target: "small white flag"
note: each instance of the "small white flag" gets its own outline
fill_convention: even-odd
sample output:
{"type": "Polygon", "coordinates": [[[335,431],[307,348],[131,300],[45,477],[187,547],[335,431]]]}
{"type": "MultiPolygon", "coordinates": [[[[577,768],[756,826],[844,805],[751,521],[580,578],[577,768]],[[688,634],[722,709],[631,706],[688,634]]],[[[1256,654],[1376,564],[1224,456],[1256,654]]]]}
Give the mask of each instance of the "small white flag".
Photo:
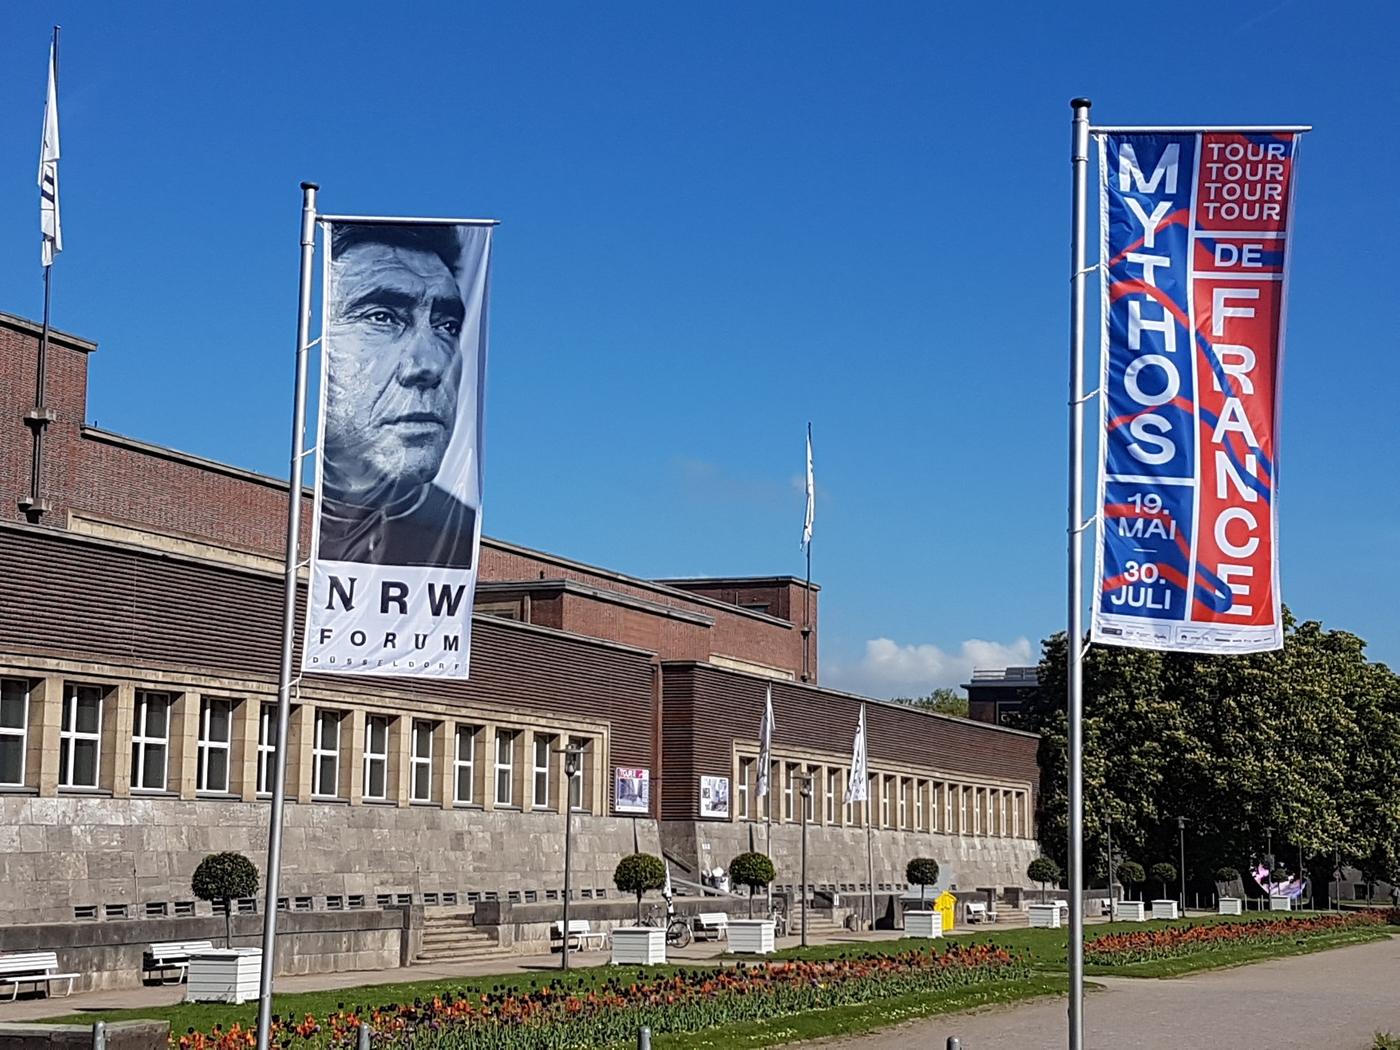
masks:
{"type": "Polygon", "coordinates": [[[806,498],[804,525],[800,547],[805,550],[809,547],[812,539],[814,516],[814,483],[811,426],[809,422],[807,429],[806,446],[806,478],[805,482],[806,498]]]}
{"type": "Polygon", "coordinates": [[[761,721],[759,766],[757,784],[757,797],[766,797],[769,792],[769,774],[771,766],[771,748],[774,719],[772,704],[772,690],[770,682],[767,689],[765,712],[761,721]]]}
{"type": "Polygon", "coordinates": [[[58,185],[58,163],[60,156],[56,77],[56,43],[51,43],[44,121],[38,177],[38,184],[41,190],[42,266],[52,266],[53,258],[63,247],[59,208],[58,185]]]}
{"type": "Polygon", "coordinates": [[[673,896],[673,891],[669,861],[665,862],[665,880],[662,892],[664,898],[670,900],[673,896]]]}
{"type": "Polygon", "coordinates": [[[865,802],[868,797],[868,776],[866,742],[865,704],[861,705],[859,721],[854,740],[849,779],[844,802],[865,802]]]}

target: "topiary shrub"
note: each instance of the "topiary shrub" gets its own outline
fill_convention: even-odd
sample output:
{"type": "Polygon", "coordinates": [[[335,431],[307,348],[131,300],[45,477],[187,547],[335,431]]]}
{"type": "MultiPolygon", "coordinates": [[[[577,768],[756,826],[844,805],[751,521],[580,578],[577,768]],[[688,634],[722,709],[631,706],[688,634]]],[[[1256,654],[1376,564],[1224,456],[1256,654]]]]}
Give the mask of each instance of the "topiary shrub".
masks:
{"type": "Polygon", "coordinates": [[[1214,876],[1215,881],[1219,883],[1229,883],[1241,880],[1241,874],[1238,869],[1230,866],[1222,866],[1215,871],[1214,876]]]}
{"type": "Polygon", "coordinates": [[[1142,885],[1146,880],[1146,874],[1141,864],[1130,860],[1123,860],[1116,869],[1116,875],[1120,883],[1127,887],[1134,887],[1142,885]]]}
{"type": "Polygon", "coordinates": [[[926,887],[936,884],[939,878],[940,870],[938,862],[932,858],[918,857],[909,861],[906,867],[906,882],[920,886],[920,905],[924,903],[926,887]]]}
{"type": "Polygon", "coordinates": [[[198,899],[209,901],[223,901],[226,921],[226,947],[231,947],[232,900],[256,896],[259,886],[259,873],[250,858],[236,852],[222,852],[206,856],[198,865],[192,877],[191,890],[198,899]]]}
{"type": "Polygon", "coordinates": [[[1027,878],[1033,882],[1040,884],[1042,903],[1045,903],[1045,888],[1047,883],[1059,883],[1061,876],[1061,871],[1057,863],[1049,858],[1042,857],[1034,860],[1029,864],[1026,872],[1027,878]]]}
{"type": "Polygon", "coordinates": [[[764,854],[756,852],[749,852],[738,855],[731,861],[728,871],[731,880],[734,884],[749,887],[749,918],[753,913],[753,900],[756,890],[767,887],[775,877],[775,868],[770,858],[764,854]]]}
{"type": "Polygon", "coordinates": [[[616,867],[613,878],[616,887],[623,892],[635,893],[637,904],[637,921],[639,926],[642,920],[641,909],[642,895],[648,890],[659,889],[664,886],[666,873],[663,861],[654,855],[637,853],[622,858],[616,867]]]}
{"type": "Polygon", "coordinates": [[[1150,872],[1151,880],[1159,882],[1162,886],[1162,899],[1167,899],[1167,884],[1177,881],[1177,870],[1174,865],[1168,862],[1160,862],[1153,865],[1150,872]]]}

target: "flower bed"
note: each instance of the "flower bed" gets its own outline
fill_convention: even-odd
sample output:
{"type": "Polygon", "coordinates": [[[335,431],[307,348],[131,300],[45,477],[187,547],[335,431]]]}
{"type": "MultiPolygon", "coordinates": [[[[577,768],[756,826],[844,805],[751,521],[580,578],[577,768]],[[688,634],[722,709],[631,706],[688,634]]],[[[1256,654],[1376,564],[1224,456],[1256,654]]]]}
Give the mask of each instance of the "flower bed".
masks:
{"type": "Polygon", "coordinates": [[[1342,931],[1382,925],[1387,920],[1383,912],[1364,911],[1356,913],[1170,926],[1158,929],[1103,935],[1086,941],[1084,959],[1088,964],[1113,965],[1182,957],[1205,951],[1221,950],[1237,946],[1301,941],[1342,931]]]}
{"type": "MultiPolygon", "coordinates": [[[[338,1050],[355,1046],[358,1024],[368,1020],[375,1034],[374,1046],[436,1050],[557,1050],[604,1047],[633,1041],[642,1025],[659,1032],[691,1031],[815,1010],[1027,977],[1030,969],[1022,960],[993,945],[953,945],[945,951],[738,966],[732,969],[689,969],[662,977],[613,978],[591,986],[586,979],[571,986],[548,986],[535,990],[456,995],[374,1008],[343,1009],[322,1018],[308,1016],[298,1023],[274,1020],[273,1045],[298,1050],[338,1050]]],[[[232,1050],[253,1045],[249,1030],[236,1025],[229,1030],[187,1034],[171,1041],[183,1050],[232,1050]]]]}

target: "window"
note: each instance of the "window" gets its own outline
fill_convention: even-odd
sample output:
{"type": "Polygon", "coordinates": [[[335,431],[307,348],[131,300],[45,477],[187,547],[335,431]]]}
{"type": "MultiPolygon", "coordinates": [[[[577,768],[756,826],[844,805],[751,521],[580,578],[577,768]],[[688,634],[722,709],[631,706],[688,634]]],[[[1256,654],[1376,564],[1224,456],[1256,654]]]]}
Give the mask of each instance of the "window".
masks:
{"type": "Polygon", "coordinates": [[[737,801],[737,819],[746,820],[751,819],[750,806],[750,779],[755,764],[753,759],[740,759],[736,789],[737,801]]]}
{"type": "Polygon", "coordinates": [[[900,778],[898,782],[898,827],[902,829],[907,827],[908,813],[908,789],[909,783],[907,778],[900,778]]]}
{"type": "Polygon", "coordinates": [[[914,784],[914,829],[919,832],[924,830],[924,806],[926,787],[925,783],[917,780],[914,784]]]}
{"type": "Polygon", "coordinates": [[[169,693],[139,690],[136,694],[132,742],[131,788],[163,791],[166,787],[166,772],[169,743],[169,724],[172,701],[169,693]]]}
{"type": "Polygon", "coordinates": [[[892,796],[895,792],[895,778],[887,776],[883,778],[880,815],[881,819],[880,827],[891,827],[892,796]]]}
{"type": "Polygon", "coordinates": [[[550,775],[554,737],[535,734],[533,738],[532,793],[532,806],[536,809],[548,809],[550,804],[550,775]]]}
{"type": "Polygon", "coordinates": [[[8,786],[22,786],[25,781],[25,764],[27,741],[27,725],[29,684],[27,680],[6,678],[0,680],[0,784],[8,786]]]}
{"type": "Polygon", "coordinates": [[[336,798],[339,790],[339,772],[341,712],[323,709],[317,709],[315,715],[312,756],[313,760],[313,796],[336,798]]]}
{"type": "Polygon", "coordinates": [[[946,782],[943,787],[944,815],[944,833],[949,834],[956,833],[954,807],[954,796],[956,789],[955,785],[946,782]]]}
{"type": "Polygon", "coordinates": [[[198,763],[196,787],[198,791],[226,793],[229,789],[229,776],[233,702],[229,700],[203,697],[201,703],[198,744],[198,763]]]}
{"type": "Polygon", "coordinates": [[[278,741],[278,717],[276,704],[264,703],[260,706],[259,723],[259,732],[257,748],[257,782],[256,789],[258,794],[270,794],[273,789],[273,781],[275,774],[274,764],[278,741]]]}
{"type": "Polygon", "coordinates": [[[825,804],[824,815],[827,822],[836,823],[835,799],[839,788],[839,770],[829,769],[826,772],[825,795],[825,804]]]}
{"type": "MultiPolygon", "coordinates": [[[[371,715],[366,718],[363,760],[363,798],[371,800],[385,800],[387,796],[387,781],[390,717],[380,715],[371,715]]],[[[321,794],[334,794],[338,777],[331,777],[331,789],[325,790],[318,771],[317,791],[321,794]]],[[[338,758],[338,722],[337,724],[334,749],[338,758]]],[[[318,742],[322,741],[322,734],[318,731],[318,742]]]]}
{"type": "Polygon", "coordinates": [[[1008,833],[1009,827],[1009,815],[1008,811],[1009,805],[1009,797],[1008,792],[999,792],[1000,804],[999,834],[1005,837],[1008,833]]]}
{"type": "Polygon", "coordinates": [[[495,776],[495,794],[494,801],[497,806],[509,807],[515,804],[513,788],[514,758],[515,741],[517,732],[509,730],[498,730],[496,737],[495,776]]]}
{"type": "Polygon", "coordinates": [[[587,808],[585,804],[584,785],[584,775],[588,762],[589,742],[587,738],[576,738],[569,739],[569,748],[577,752],[576,760],[577,766],[573,776],[569,778],[568,789],[568,803],[571,811],[583,811],[587,808]]]}
{"type": "Polygon", "coordinates": [[[1012,836],[1016,838],[1021,838],[1021,823],[1022,811],[1024,804],[1024,796],[1019,792],[1014,795],[1012,811],[1012,836]]]}
{"type": "Polygon", "coordinates": [[[842,768],[839,772],[840,778],[840,789],[842,793],[842,824],[848,826],[853,825],[853,806],[847,797],[849,786],[849,772],[842,768]]]}
{"type": "Polygon", "coordinates": [[[970,791],[970,802],[972,810],[972,833],[979,836],[982,832],[982,789],[973,787],[970,791]]]}
{"type": "Polygon", "coordinates": [[[458,725],[455,732],[454,776],[455,784],[455,800],[457,804],[474,804],[475,756],[476,742],[478,729],[474,726],[458,725]]]}
{"type": "Polygon", "coordinates": [[[784,801],[784,822],[794,822],[797,818],[797,810],[795,805],[798,789],[796,781],[799,768],[795,763],[787,763],[784,768],[784,774],[785,778],[783,787],[784,801]]]}
{"type": "Polygon", "coordinates": [[[422,720],[414,720],[412,724],[412,759],[411,800],[419,802],[431,801],[433,792],[433,740],[435,729],[433,722],[422,720]]]}

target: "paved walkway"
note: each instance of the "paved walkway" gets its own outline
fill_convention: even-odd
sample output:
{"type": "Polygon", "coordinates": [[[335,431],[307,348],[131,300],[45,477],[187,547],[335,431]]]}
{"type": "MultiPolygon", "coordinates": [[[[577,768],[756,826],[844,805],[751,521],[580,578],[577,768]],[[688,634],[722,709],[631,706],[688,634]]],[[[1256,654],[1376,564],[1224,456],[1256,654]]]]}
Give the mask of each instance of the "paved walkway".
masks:
{"type": "MultiPolygon", "coordinates": [[[[1366,1050],[1376,1030],[1400,1032],[1400,937],[1383,941],[1167,980],[1091,978],[1103,988],[1089,992],[1085,1006],[1085,1045],[1095,1050],[1204,1050],[1234,1046],[1262,1046],[1274,1050],[1366,1050]]],[[[948,1036],[958,1036],[963,1050],[1057,1050],[1065,1045],[1066,1002],[1048,999],[1022,1005],[933,1018],[865,1036],[805,1044],[825,1050],[944,1050],[948,1036]]]]}

